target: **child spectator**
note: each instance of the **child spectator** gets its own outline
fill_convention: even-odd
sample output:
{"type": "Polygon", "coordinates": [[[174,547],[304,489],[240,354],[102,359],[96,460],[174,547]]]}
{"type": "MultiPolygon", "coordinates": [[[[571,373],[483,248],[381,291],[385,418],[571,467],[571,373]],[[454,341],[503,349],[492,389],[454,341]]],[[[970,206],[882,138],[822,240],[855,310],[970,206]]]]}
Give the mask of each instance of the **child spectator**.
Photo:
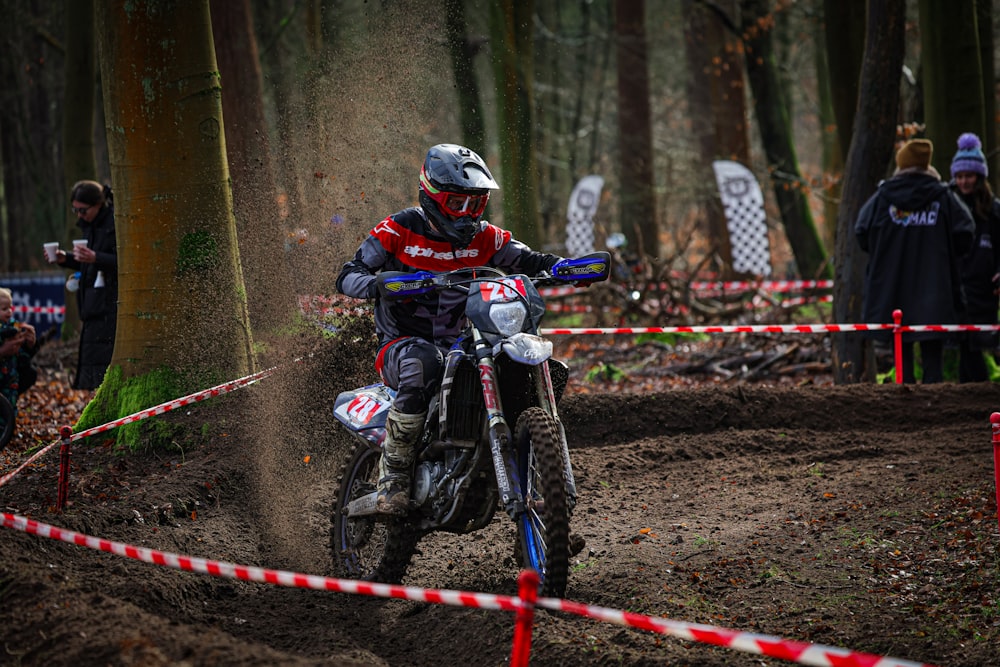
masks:
{"type": "MultiPolygon", "coordinates": [[[[36,343],[35,328],[29,324],[18,322],[13,319],[13,295],[9,289],[0,288],[0,395],[13,407],[13,416],[16,420],[16,408],[18,395],[23,392],[20,383],[19,367],[25,363],[29,365],[36,343]]],[[[6,432],[7,423],[0,415],[0,433],[6,432]]]]}

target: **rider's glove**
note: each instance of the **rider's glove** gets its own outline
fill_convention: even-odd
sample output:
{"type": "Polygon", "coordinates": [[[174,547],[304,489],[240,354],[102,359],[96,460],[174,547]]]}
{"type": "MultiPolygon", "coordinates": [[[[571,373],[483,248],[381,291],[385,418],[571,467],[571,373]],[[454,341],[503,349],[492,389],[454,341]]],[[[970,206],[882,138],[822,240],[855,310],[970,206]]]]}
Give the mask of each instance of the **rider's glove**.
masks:
{"type": "Polygon", "coordinates": [[[587,287],[591,285],[593,281],[575,281],[571,279],[568,279],[559,275],[559,270],[562,264],[567,261],[564,259],[560,259],[553,263],[549,268],[550,273],[554,276],[573,283],[573,287],[582,288],[587,287]]]}
{"type": "Polygon", "coordinates": [[[378,285],[379,281],[377,277],[369,284],[367,290],[366,294],[366,298],[370,300],[374,300],[378,295],[378,285]]]}

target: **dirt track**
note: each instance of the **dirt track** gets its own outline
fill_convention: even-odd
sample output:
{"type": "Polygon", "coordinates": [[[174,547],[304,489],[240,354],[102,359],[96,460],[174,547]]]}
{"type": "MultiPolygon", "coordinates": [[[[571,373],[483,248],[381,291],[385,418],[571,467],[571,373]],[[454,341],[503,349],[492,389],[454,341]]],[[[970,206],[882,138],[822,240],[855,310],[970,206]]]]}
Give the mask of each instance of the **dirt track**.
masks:
{"type": "MultiPolygon", "coordinates": [[[[581,497],[573,527],[588,540],[570,578],[567,597],[575,601],[944,665],[990,665],[1000,636],[996,515],[989,415],[1000,408],[1000,386],[948,385],[906,388],[866,386],[781,389],[748,386],[675,391],[652,395],[568,395],[562,405],[581,497]]],[[[0,534],[1,627],[4,665],[358,665],[508,664],[514,620],[509,614],[253,584],[170,570],[9,530],[0,534]]],[[[203,437],[174,453],[116,457],[101,443],[75,451],[70,511],[54,515],[57,454],[0,489],[6,511],[129,544],[220,560],[316,574],[331,574],[326,535],[334,480],[346,448],[329,415],[333,394],[366,366],[338,358],[336,380],[321,356],[289,374],[173,418],[209,424],[203,437]]],[[[539,614],[531,654],[533,665],[755,665],[788,663],[564,615],[539,614]]],[[[515,594],[512,527],[500,515],[486,531],[470,536],[426,539],[405,583],[416,586],[515,594]]]]}

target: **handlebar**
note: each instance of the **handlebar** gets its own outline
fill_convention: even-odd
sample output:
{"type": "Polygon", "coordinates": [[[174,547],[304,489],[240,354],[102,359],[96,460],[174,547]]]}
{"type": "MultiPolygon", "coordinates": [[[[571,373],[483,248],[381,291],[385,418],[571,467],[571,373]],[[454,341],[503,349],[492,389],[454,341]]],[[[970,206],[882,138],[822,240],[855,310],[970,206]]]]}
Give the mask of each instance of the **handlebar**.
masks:
{"type": "MultiPolygon", "coordinates": [[[[461,267],[438,275],[426,271],[410,272],[382,272],[377,279],[378,291],[383,298],[392,299],[410,298],[441,289],[468,287],[471,283],[492,278],[502,278],[509,275],[495,267],[485,266],[461,267]]],[[[561,260],[551,267],[551,271],[529,278],[535,286],[558,283],[582,283],[587,284],[606,280],[610,273],[611,261],[609,252],[597,252],[578,258],[561,260]]]]}

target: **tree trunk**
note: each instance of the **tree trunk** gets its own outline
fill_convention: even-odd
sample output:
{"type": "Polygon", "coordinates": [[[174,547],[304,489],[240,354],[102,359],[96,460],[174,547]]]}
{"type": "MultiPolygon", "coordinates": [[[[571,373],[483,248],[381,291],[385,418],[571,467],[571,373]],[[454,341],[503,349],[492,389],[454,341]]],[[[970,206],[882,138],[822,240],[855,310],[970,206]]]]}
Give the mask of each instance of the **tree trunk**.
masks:
{"type": "Polygon", "coordinates": [[[846,156],[850,146],[857,104],[859,79],[865,46],[866,6],[861,2],[845,2],[841,0],[824,0],[825,53],[829,74],[831,99],[841,153],[846,156]]]}
{"type": "MultiPolygon", "coordinates": [[[[101,70],[106,87],[105,102],[113,183],[116,190],[116,218],[120,287],[116,346],[107,376],[76,427],[85,428],[223,380],[246,376],[253,366],[251,338],[237,243],[222,118],[221,83],[213,46],[208,0],[187,0],[149,5],[137,12],[127,0],[98,0],[101,70]]],[[[139,432],[123,428],[118,435],[119,443],[133,446],[139,443],[139,432]]]]}
{"type": "Polygon", "coordinates": [[[835,248],[836,243],[835,236],[838,203],[841,195],[844,160],[844,155],[839,144],[836,120],[833,104],[825,34],[822,21],[817,21],[814,31],[815,39],[814,60],[817,77],[819,122],[821,134],[821,179],[823,210],[823,223],[821,227],[821,234],[825,248],[835,248]]]}
{"type": "Polygon", "coordinates": [[[713,161],[720,158],[720,149],[715,132],[712,91],[720,86],[717,82],[722,70],[721,64],[713,63],[720,53],[719,44],[711,39],[715,36],[709,27],[719,19],[705,4],[691,0],[685,0],[682,4],[685,28],[685,54],[687,58],[688,76],[686,88],[691,126],[691,132],[700,158],[694,166],[698,185],[693,198],[707,224],[707,233],[719,262],[710,267],[722,273],[723,279],[732,279],[734,275],[732,268],[732,249],[725,217],[714,176],[713,161]]]}
{"type": "Polygon", "coordinates": [[[659,226],[657,222],[653,172],[652,138],[647,44],[645,30],[645,0],[615,0],[615,21],[617,68],[619,157],[620,171],[621,225],[631,247],[635,248],[647,257],[655,258],[659,256],[659,226]]]}
{"type": "MultiPolygon", "coordinates": [[[[602,39],[596,78],[602,84],[597,87],[593,108],[593,113],[590,123],[590,140],[584,161],[587,174],[598,168],[602,161],[604,152],[601,148],[600,140],[603,134],[597,130],[601,127],[604,118],[606,87],[604,83],[610,75],[611,69],[610,65],[614,46],[612,39],[602,39]]],[[[605,12],[599,16],[595,13],[596,22],[603,28],[603,34],[611,34],[614,21],[614,4],[617,0],[604,0],[603,5],[605,12]]]]}
{"type": "Polygon", "coordinates": [[[226,131],[226,150],[233,191],[233,202],[251,322],[254,330],[284,325],[295,307],[294,295],[283,260],[284,233],[281,225],[275,224],[274,213],[277,207],[277,193],[272,167],[268,130],[264,115],[263,83],[256,40],[253,29],[249,0],[212,0],[210,4],[216,56],[222,80],[222,102],[226,131]]]}
{"type": "MultiPolygon", "coordinates": [[[[73,101],[73,111],[63,115],[64,181],[64,190],[67,196],[76,182],[83,179],[98,180],[94,143],[94,116],[96,84],[94,9],[92,0],[66,0],[67,24],[73,28],[68,30],[66,38],[65,98],[73,101]]],[[[66,231],[61,238],[64,247],[71,247],[71,240],[79,237],[76,215],[66,207],[66,231]]]]}
{"type": "Polygon", "coordinates": [[[563,247],[565,243],[567,201],[574,184],[568,170],[567,125],[568,110],[564,101],[570,97],[569,88],[582,88],[583,82],[565,76],[564,62],[569,50],[563,40],[565,30],[561,11],[562,6],[557,3],[539,3],[535,19],[542,25],[535,43],[536,63],[535,87],[538,92],[536,96],[536,152],[549,159],[538,161],[540,215],[543,233],[543,248],[563,247]]]}
{"type": "Polygon", "coordinates": [[[800,274],[807,279],[826,277],[832,273],[806,198],[806,184],[800,174],[789,121],[774,60],[771,36],[775,18],[769,14],[765,0],[745,0],[743,22],[745,33],[747,73],[753,93],[758,125],[766,155],[775,195],[788,240],[796,260],[800,274]]]}
{"type": "Polygon", "coordinates": [[[973,132],[982,138],[986,128],[985,107],[976,11],[976,0],[955,0],[945,3],[928,0],[919,0],[921,42],[921,68],[923,87],[925,134],[934,144],[933,164],[946,180],[950,175],[950,162],[957,148],[957,138],[964,132],[973,132]]]}
{"type": "Polygon", "coordinates": [[[0,82],[4,94],[0,109],[0,148],[4,165],[0,220],[0,272],[51,269],[42,257],[41,243],[61,239],[66,230],[67,193],[63,193],[61,89],[65,82],[62,69],[58,66],[65,56],[64,48],[46,26],[61,26],[65,7],[63,3],[7,2],[4,6],[4,18],[0,30],[0,82]]]}
{"type": "Polygon", "coordinates": [[[715,20],[708,24],[709,43],[714,44],[717,52],[717,63],[712,73],[710,91],[713,117],[718,148],[717,157],[736,161],[746,164],[750,164],[750,148],[745,89],[742,50],[739,40],[740,35],[736,27],[739,8],[737,0],[719,0],[709,5],[715,12],[715,20]]]}
{"type": "Polygon", "coordinates": [[[302,21],[294,21],[302,3],[289,0],[277,0],[260,4],[261,45],[260,59],[274,109],[276,136],[274,155],[279,200],[274,221],[283,232],[291,231],[289,221],[305,220],[305,189],[298,162],[299,157],[294,148],[299,141],[296,113],[305,106],[304,95],[300,84],[301,64],[307,58],[303,50],[308,40],[301,28],[302,21]],[[281,39],[287,30],[290,34],[294,29],[300,29],[294,35],[281,39]],[[289,45],[299,50],[293,52],[289,45]]]}
{"type": "MultiPolygon", "coordinates": [[[[876,28],[868,30],[859,85],[859,103],[846,164],[841,203],[837,222],[836,269],[834,288],[834,318],[837,323],[859,323],[861,318],[865,266],[868,259],[858,246],[854,232],[854,224],[861,207],[874,192],[892,158],[899,103],[899,85],[904,56],[905,16],[905,0],[869,0],[867,23],[876,28]]],[[[833,361],[834,380],[839,384],[875,380],[874,353],[862,334],[834,334],[833,361]]]]}
{"type": "MultiPolygon", "coordinates": [[[[67,23],[72,29],[68,30],[66,40],[65,99],[73,101],[73,112],[63,114],[64,191],[68,197],[73,185],[80,180],[99,180],[95,155],[94,131],[95,127],[95,101],[97,89],[94,8],[92,0],[66,0],[67,23]]],[[[79,327],[79,311],[76,299],[67,293],[65,300],[65,316],[61,332],[63,339],[72,339],[79,327]]],[[[76,215],[67,206],[65,213],[65,230],[60,239],[63,248],[72,248],[71,241],[80,236],[76,215]]]]}
{"type": "Polygon", "coordinates": [[[538,173],[534,151],[533,38],[533,2],[524,0],[503,0],[491,6],[490,17],[491,42],[497,99],[497,133],[501,159],[500,179],[504,226],[517,238],[535,248],[539,248],[542,237],[539,221],[539,198],[537,180],[538,173]]]}
{"type": "Polygon", "coordinates": [[[749,141],[747,133],[743,70],[734,19],[739,9],[733,0],[709,4],[685,0],[684,5],[686,47],[689,75],[687,88],[693,134],[698,138],[701,161],[697,168],[700,186],[698,201],[704,208],[713,245],[722,262],[721,271],[725,278],[737,277],[732,268],[732,246],[712,164],[717,159],[734,160],[743,164],[749,164],[749,141]]]}
{"type": "Polygon", "coordinates": [[[459,100],[459,111],[463,144],[481,155],[486,155],[486,136],[474,59],[475,50],[466,33],[466,20],[463,0],[446,0],[443,7],[446,15],[447,37],[451,57],[452,69],[459,100]]]}
{"type": "Polygon", "coordinates": [[[976,4],[982,78],[984,105],[985,131],[981,136],[989,167],[990,178],[994,192],[1000,191],[1000,151],[997,151],[997,110],[995,84],[996,70],[993,57],[995,40],[993,34],[993,4],[991,0],[979,0],[976,4]]]}

